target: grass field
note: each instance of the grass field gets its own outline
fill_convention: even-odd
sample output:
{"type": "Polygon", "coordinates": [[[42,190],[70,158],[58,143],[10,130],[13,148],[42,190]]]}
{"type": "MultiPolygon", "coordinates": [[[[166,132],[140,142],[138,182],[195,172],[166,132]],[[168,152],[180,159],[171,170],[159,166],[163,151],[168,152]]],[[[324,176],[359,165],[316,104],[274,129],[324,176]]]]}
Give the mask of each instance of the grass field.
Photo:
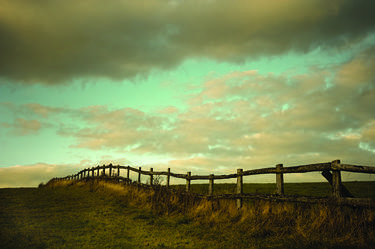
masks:
{"type": "MultiPolygon", "coordinates": [[[[320,182],[318,183],[284,183],[284,191],[286,195],[297,196],[327,197],[331,196],[331,185],[327,182],[320,182]]],[[[367,182],[344,182],[343,185],[357,198],[370,198],[375,199],[375,181],[367,182]]],[[[243,183],[243,189],[244,193],[274,194],[276,191],[276,184],[272,183],[260,184],[262,183],[243,183]]],[[[235,193],[236,189],[236,184],[214,184],[214,194],[231,194],[235,193]]],[[[208,184],[191,184],[191,191],[201,194],[208,194],[208,184]]],[[[184,185],[176,185],[172,187],[178,189],[183,190],[187,187],[184,185]]]]}
{"type": "MultiPolygon", "coordinates": [[[[371,248],[375,243],[375,210],[317,205],[307,205],[284,203],[271,203],[260,201],[249,203],[239,211],[228,201],[216,202],[198,201],[191,197],[170,194],[162,190],[143,189],[133,186],[123,187],[115,184],[99,182],[92,183],[74,183],[38,188],[0,189],[0,248],[371,248]]],[[[224,190],[230,186],[222,186],[224,190]]]]}

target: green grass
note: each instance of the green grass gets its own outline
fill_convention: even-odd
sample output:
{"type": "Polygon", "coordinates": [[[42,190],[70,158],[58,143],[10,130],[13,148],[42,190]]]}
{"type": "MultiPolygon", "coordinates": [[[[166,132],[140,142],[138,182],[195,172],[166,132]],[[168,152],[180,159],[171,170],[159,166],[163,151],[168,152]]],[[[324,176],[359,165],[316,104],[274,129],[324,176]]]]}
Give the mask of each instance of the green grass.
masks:
{"type": "Polygon", "coordinates": [[[1,204],[0,209],[0,248],[147,248],[195,248],[194,238],[200,230],[190,229],[195,232],[188,237],[184,235],[185,231],[184,225],[179,226],[180,219],[171,219],[154,215],[151,211],[128,206],[122,202],[104,194],[90,192],[87,186],[78,187],[29,189],[0,189],[1,204]]]}
{"type": "MultiPolygon", "coordinates": [[[[180,194],[172,195],[161,189],[152,190],[139,188],[135,186],[123,186],[107,183],[79,183],[39,188],[0,189],[0,248],[370,248],[375,242],[375,211],[315,205],[306,205],[283,203],[272,203],[261,201],[255,201],[238,211],[233,203],[227,200],[214,202],[198,201],[180,194]]],[[[226,190],[230,186],[221,186],[226,190]]],[[[270,189],[266,184],[264,189],[270,189]]]]}

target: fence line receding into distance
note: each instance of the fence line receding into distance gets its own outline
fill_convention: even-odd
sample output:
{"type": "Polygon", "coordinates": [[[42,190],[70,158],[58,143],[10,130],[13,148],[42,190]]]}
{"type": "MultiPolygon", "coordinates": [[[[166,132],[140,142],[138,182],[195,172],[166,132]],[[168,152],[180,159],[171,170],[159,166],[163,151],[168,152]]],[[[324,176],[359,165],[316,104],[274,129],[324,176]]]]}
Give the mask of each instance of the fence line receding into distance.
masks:
{"type": "Polygon", "coordinates": [[[130,166],[115,166],[111,164],[85,169],[80,171],[76,174],[60,178],[53,178],[52,181],[81,180],[88,178],[98,178],[115,179],[119,182],[124,183],[131,183],[130,176],[130,171],[138,173],[138,180],[134,183],[141,184],[141,175],[146,175],[150,177],[148,183],[151,187],[154,183],[154,176],[166,176],[166,187],[170,188],[170,177],[186,179],[186,191],[189,192],[192,180],[208,180],[208,194],[205,198],[213,199],[217,198],[228,199],[236,199],[238,208],[242,208],[243,199],[263,199],[277,201],[291,201],[317,203],[327,201],[345,205],[366,206],[375,205],[374,200],[366,199],[354,198],[341,182],[341,171],[360,173],[375,174],[375,167],[369,166],[362,166],[346,164],[342,164],[339,159],[331,162],[303,165],[288,167],[283,167],[283,164],[277,164],[276,167],[249,170],[237,169],[237,173],[224,175],[191,175],[191,171],[184,174],[177,174],[170,171],[169,167],[167,171],[153,171],[153,167],[148,171],[142,170],[141,166],[138,169],[130,166]],[[322,172],[322,174],[331,185],[332,189],[332,198],[300,197],[284,196],[284,181],[283,174],[287,174],[313,172],[322,172]],[[276,174],[276,195],[243,194],[243,177],[251,175],[260,175],[263,174],[276,174]],[[237,179],[236,193],[223,195],[218,195],[214,196],[214,180],[233,179],[237,179]],[[120,177],[120,169],[127,170],[126,177],[120,177]]]}

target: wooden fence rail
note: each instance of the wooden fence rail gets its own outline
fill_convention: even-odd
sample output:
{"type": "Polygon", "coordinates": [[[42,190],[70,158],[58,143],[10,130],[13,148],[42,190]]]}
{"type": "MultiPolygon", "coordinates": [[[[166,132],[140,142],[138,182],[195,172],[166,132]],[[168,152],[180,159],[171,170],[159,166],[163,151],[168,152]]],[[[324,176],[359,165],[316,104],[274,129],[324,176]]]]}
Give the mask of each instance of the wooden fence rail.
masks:
{"type": "Polygon", "coordinates": [[[170,171],[169,167],[167,171],[155,171],[151,167],[149,171],[143,170],[140,166],[138,169],[130,166],[115,166],[111,164],[85,169],[80,171],[76,174],[60,178],[53,178],[54,181],[73,180],[81,180],[85,178],[102,177],[108,177],[123,181],[127,183],[131,182],[130,177],[130,171],[138,173],[138,178],[137,183],[141,184],[141,175],[146,175],[150,177],[148,183],[151,187],[154,183],[154,176],[167,176],[166,187],[170,188],[170,177],[178,178],[186,180],[186,191],[189,193],[192,180],[208,180],[208,198],[216,198],[237,199],[237,208],[241,208],[243,204],[243,199],[249,198],[266,199],[272,199],[278,201],[297,201],[310,202],[335,201],[343,204],[362,205],[368,206],[374,204],[374,200],[353,198],[349,191],[341,184],[341,172],[353,172],[360,173],[375,174],[375,167],[341,164],[340,160],[336,160],[331,162],[303,165],[288,167],[284,167],[283,164],[278,164],[274,167],[250,170],[237,169],[237,173],[224,175],[191,175],[191,171],[184,174],[177,174],[170,171]],[[332,186],[332,198],[328,200],[323,198],[289,197],[284,195],[284,181],[283,174],[301,173],[312,172],[318,172],[320,171],[332,186]],[[262,174],[276,174],[276,195],[268,196],[263,195],[243,194],[243,177],[251,175],[259,175],[262,174]],[[237,179],[236,193],[228,195],[213,195],[214,191],[214,184],[215,180],[232,179],[237,179]],[[126,178],[120,176],[120,170],[127,170],[126,178]]]}

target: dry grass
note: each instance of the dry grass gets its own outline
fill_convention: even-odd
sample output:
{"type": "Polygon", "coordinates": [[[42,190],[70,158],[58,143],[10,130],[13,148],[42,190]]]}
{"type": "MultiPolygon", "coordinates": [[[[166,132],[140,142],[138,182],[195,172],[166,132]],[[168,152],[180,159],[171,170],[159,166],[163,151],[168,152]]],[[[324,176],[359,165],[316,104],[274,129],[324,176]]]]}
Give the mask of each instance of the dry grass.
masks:
{"type": "Polygon", "coordinates": [[[135,185],[123,185],[115,183],[100,181],[89,181],[85,182],[60,182],[49,186],[58,187],[74,185],[88,188],[90,191],[97,192],[114,197],[125,204],[144,209],[151,210],[158,215],[164,215],[181,219],[181,223],[192,222],[201,226],[210,228],[230,240],[263,239],[274,245],[280,243],[291,248],[333,248],[337,247],[344,248],[365,248],[375,244],[375,210],[366,208],[355,208],[335,206],[327,204],[311,204],[281,203],[257,200],[244,202],[243,208],[238,210],[233,200],[211,200],[201,199],[192,194],[188,194],[182,191],[171,192],[160,186],[155,186],[151,189],[135,185]]]}

